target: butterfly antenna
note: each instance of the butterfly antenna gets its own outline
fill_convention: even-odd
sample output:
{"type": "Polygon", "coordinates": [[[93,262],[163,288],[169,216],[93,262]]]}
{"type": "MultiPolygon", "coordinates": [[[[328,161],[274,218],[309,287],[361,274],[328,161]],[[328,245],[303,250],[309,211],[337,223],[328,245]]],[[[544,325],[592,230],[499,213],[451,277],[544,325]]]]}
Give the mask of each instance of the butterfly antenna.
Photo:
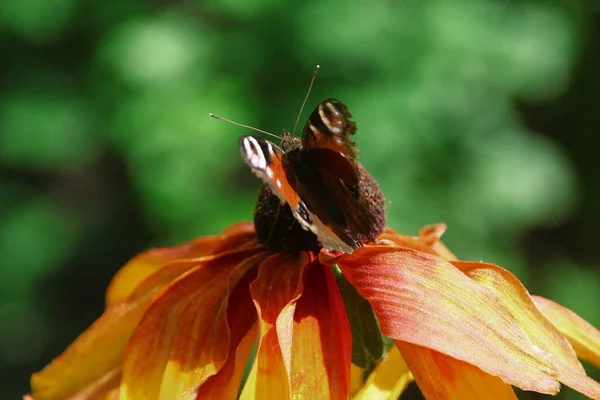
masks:
{"type": "Polygon", "coordinates": [[[295,132],[300,119],[304,108],[314,83],[315,79],[320,68],[320,65],[316,65],[310,84],[308,90],[304,99],[301,106],[300,111],[299,113],[293,129],[292,134],[296,133],[295,132]]]}
{"type": "Polygon", "coordinates": [[[277,135],[257,128],[247,125],[236,122],[220,116],[213,113],[209,113],[210,116],[218,120],[222,120],[229,123],[245,128],[259,132],[268,135],[272,136],[279,139],[280,140],[282,140],[282,137],[277,135]]]}

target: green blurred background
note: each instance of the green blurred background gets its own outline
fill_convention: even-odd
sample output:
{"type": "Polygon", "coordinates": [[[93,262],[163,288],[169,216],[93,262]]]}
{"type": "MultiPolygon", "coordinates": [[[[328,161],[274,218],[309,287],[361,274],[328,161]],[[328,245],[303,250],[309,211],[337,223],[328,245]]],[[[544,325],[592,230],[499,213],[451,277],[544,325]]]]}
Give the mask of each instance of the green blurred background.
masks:
{"type": "MultiPolygon", "coordinates": [[[[450,226],[444,240],[461,258],[496,262],[517,274],[532,291],[559,301],[600,327],[600,278],[597,231],[600,215],[597,166],[600,124],[600,3],[595,1],[423,0],[349,2],[260,0],[156,1],[87,0],[0,0],[0,398],[15,399],[28,391],[28,377],[60,352],[102,312],[104,290],[115,271],[134,254],[151,246],[171,244],[219,231],[235,221],[251,219],[258,182],[238,155],[238,137],[249,131],[207,117],[210,111],[277,133],[292,126],[316,63],[322,67],[302,120],[323,98],[336,97],[347,103],[357,122],[361,161],[379,181],[386,196],[390,227],[415,235],[420,226],[444,220],[450,226]]],[[[579,398],[565,389],[561,398],[579,398]]]]}

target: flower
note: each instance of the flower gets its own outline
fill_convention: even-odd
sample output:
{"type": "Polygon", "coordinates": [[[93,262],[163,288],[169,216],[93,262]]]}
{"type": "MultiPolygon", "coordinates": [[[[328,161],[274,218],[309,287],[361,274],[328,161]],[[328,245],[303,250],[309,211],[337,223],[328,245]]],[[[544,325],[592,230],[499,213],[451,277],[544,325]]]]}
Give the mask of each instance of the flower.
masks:
{"type": "Polygon", "coordinates": [[[591,398],[600,398],[600,384],[587,376],[576,355],[600,366],[600,332],[572,312],[544,298],[531,296],[514,275],[494,264],[458,261],[439,239],[446,226],[441,224],[424,228],[418,237],[402,235],[386,228],[376,243],[369,243],[348,255],[324,251],[274,252],[259,244],[252,223],[237,223],[216,236],[200,238],[180,246],[150,250],[135,257],[118,272],[107,291],[105,312],[65,352],[32,377],[32,397],[37,400],[110,398],[133,399],[190,399],[269,398],[348,399],[353,376],[359,383],[355,399],[395,398],[413,378],[427,399],[516,398],[511,386],[553,395],[563,383],[591,398]],[[381,332],[393,340],[393,346],[363,384],[360,370],[352,366],[352,333],[333,265],[338,267],[357,292],[369,302],[379,321],[381,332]]]}

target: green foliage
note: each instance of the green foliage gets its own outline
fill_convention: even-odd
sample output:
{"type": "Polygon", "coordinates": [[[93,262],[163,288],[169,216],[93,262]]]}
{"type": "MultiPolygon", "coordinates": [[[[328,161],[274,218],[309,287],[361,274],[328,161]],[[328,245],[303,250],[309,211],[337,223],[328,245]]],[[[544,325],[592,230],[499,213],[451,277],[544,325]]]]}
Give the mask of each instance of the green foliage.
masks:
{"type": "Polygon", "coordinates": [[[0,22],[14,32],[26,40],[35,43],[46,43],[58,40],[62,32],[67,29],[69,20],[77,6],[78,0],[3,0],[0,4],[0,22]]]}
{"type": "Polygon", "coordinates": [[[45,171],[56,171],[75,165],[93,161],[96,155],[94,132],[88,113],[82,100],[69,94],[53,93],[39,93],[23,92],[7,95],[0,107],[0,130],[3,134],[0,138],[0,156],[3,162],[12,167],[45,171]]]}
{"type": "MultiPolygon", "coordinates": [[[[548,1],[437,0],[386,2],[261,1],[81,2],[74,0],[1,0],[0,29],[3,34],[3,77],[0,95],[0,164],[5,171],[0,177],[0,249],[2,265],[0,316],[25,308],[23,322],[40,313],[31,296],[39,283],[83,251],[80,243],[90,240],[108,256],[120,245],[104,232],[111,223],[133,231],[127,252],[130,257],[145,246],[173,243],[217,232],[235,221],[251,219],[258,182],[238,156],[237,139],[249,131],[208,118],[209,111],[277,133],[284,127],[291,130],[315,64],[323,67],[307,106],[309,110],[326,97],[337,97],[349,106],[359,128],[356,138],[362,162],[380,183],[387,199],[390,227],[414,235],[422,225],[443,221],[450,225],[445,241],[463,259],[481,259],[505,266],[526,281],[534,281],[520,247],[524,236],[533,229],[556,225],[567,219],[578,199],[578,181],[569,156],[555,141],[528,128],[515,110],[515,101],[542,101],[560,95],[569,84],[582,41],[578,8],[548,1]],[[127,224],[138,217],[146,235],[127,224]]],[[[15,346],[5,328],[0,333],[0,364],[26,362],[36,357],[14,358],[15,346]]],[[[537,287],[548,298],[562,291],[562,281],[586,282],[575,273],[565,272],[547,277],[547,290],[537,287]]],[[[41,333],[36,355],[59,352],[48,348],[48,333],[41,333]]],[[[14,334],[22,333],[24,323],[14,323],[14,334]]],[[[125,259],[120,259],[107,271],[114,272],[125,259]]],[[[584,310],[584,301],[571,304],[584,310]]],[[[587,316],[598,319],[598,309],[587,316]]],[[[87,259],[77,259],[83,269],[87,259]]]]}

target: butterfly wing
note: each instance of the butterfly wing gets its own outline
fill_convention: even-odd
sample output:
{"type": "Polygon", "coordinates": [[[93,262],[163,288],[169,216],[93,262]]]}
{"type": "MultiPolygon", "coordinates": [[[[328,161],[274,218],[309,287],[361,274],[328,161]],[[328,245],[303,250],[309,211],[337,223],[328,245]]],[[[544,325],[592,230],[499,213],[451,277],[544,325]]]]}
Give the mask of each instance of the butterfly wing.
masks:
{"type": "Polygon", "coordinates": [[[342,240],[330,226],[323,222],[319,216],[309,210],[297,192],[296,187],[297,178],[291,169],[284,165],[285,154],[280,147],[260,137],[246,136],[240,138],[239,145],[242,157],[255,174],[270,186],[273,193],[278,196],[281,201],[288,203],[295,217],[304,228],[315,233],[323,246],[332,250],[339,250],[349,253],[356,247],[348,244],[349,239],[342,240]]]}
{"type": "Polygon", "coordinates": [[[254,173],[262,180],[270,185],[271,189],[278,197],[284,201],[288,198],[293,197],[294,190],[285,179],[285,172],[282,163],[283,150],[278,146],[260,137],[248,136],[244,136],[239,139],[239,148],[243,159],[254,173]]]}
{"type": "MultiPolygon", "coordinates": [[[[337,205],[340,213],[344,216],[345,224],[334,229],[348,231],[355,241],[360,241],[359,234],[370,241],[374,241],[376,237],[372,236],[373,228],[377,223],[376,218],[371,209],[370,205],[360,188],[360,174],[356,162],[345,157],[327,148],[314,148],[306,150],[314,161],[318,171],[319,179],[324,190],[328,193],[332,203],[337,205]]],[[[311,205],[306,204],[310,210],[311,205]]]]}
{"type": "Polygon", "coordinates": [[[324,224],[330,227],[340,239],[353,248],[360,247],[360,239],[375,240],[371,233],[376,221],[368,202],[360,191],[359,182],[360,173],[356,159],[356,147],[350,136],[356,133],[356,124],[350,120],[352,116],[345,105],[338,100],[330,98],[319,104],[311,114],[303,130],[303,150],[286,154],[284,158],[290,182],[305,203],[309,211],[318,216],[324,224]]]}
{"type": "Polygon", "coordinates": [[[350,139],[350,135],[355,134],[357,129],[355,122],[349,120],[352,116],[349,111],[346,105],[336,99],[329,98],[319,104],[312,112],[303,129],[303,149],[324,148],[328,148],[344,156],[353,160],[356,158],[356,150],[355,143],[350,139]]]}
{"type": "MultiPolygon", "coordinates": [[[[371,234],[377,221],[367,201],[360,191],[358,173],[355,168],[355,164],[340,154],[327,148],[317,148],[290,152],[284,155],[284,166],[289,182],[306,206],[310,214],[315,216],[341,240],[353,249],[360,247],[360,241],[366,239],[371,241],[375,239],[371,234]]],[[[331,234],[331,232],[315,232],[322,244],[326,241],[323,237],[331,234]]]]}

